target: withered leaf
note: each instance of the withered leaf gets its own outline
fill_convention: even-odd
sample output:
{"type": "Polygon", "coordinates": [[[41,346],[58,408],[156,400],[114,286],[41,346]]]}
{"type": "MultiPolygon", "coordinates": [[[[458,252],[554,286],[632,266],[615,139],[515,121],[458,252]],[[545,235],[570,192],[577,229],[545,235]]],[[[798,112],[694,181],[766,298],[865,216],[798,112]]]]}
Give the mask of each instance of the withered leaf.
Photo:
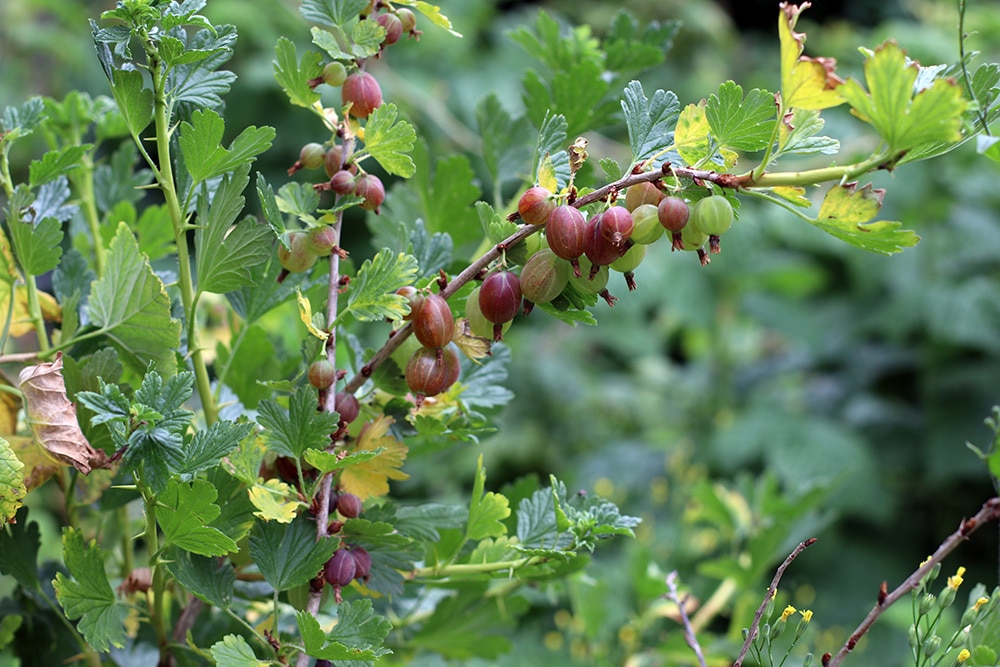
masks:
{"type": "Polygon", "coordinates": [[[104,451],[93,449],[80,429],[77,419],[75,406],[67,397],[62,370],[63,365],[61,352],[54,361],[24,368],[19,374],[19,382],[25,403],[26,420],[37,442],[50,454],[87,475],[93,468],[106,468],[111,466],[104,451]]]}

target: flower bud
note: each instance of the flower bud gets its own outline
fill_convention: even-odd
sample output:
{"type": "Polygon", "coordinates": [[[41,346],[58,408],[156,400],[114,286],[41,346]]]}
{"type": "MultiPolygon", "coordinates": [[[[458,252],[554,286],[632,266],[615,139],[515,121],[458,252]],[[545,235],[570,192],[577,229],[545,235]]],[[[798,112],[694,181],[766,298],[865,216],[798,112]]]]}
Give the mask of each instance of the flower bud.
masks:
{"type": "Polygon", "coordinates": [[[934,634],[924,642],[921,648],[923,654],[929,658],[934,656],[940,649],[942,640],[940,636],[934,634]]]}
{"type": "Polygon", "coordinates": [[[941,591],[938,603],[940,609],[946,609],[954,602],[956,595],[956,588],[948,586],[941,591]]]}
{"type": "Polygon", "coordinates": [[[923,598],[922,598],[918,607],[918,613],[922,616],[928,614],[937,602],[935,595],[931,593],[926,593],[923,598]]]}

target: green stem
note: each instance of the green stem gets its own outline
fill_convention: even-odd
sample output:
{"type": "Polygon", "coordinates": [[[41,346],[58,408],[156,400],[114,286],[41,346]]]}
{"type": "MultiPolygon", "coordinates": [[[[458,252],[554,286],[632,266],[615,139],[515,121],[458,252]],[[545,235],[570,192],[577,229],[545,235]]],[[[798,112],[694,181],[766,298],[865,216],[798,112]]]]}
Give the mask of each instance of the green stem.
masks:
{"type": "Polygon", "coordinates": [[[210,426],[218,420],[218,406],[212,391],[207,367],[199,341],[196,313],[196,298],[187,243],[185,215],[180,203],[173,174],[170,150],[170,134],[168,106],[165,89],[165,77],[160,63],[156,61],[151,64],[150,70],[154,84],[156,141],[159,166],[157,179],[164,196],[173,227],[178,257],[178,286],[188,325],[188,346],[195,375],[196,385],[202,404],[206,424],[210,426]]]}
{"type": "Polygon", "coordinates": [[[118,508],[117,515],[117,519],[121,532],[122,564],[121,575],[124,580],[134,569],[134,550],[129,528],[130,524],[128,506],[124,505],[118,508]]]}
{"type": "Polygon", "coordinates": [[[143,494],[146,523],[144,535],[149,558],[149,565],[152,575],[152,586],[150,592],[152,598],[149,611],[150,619],[156,633],[159,648],[161,665],[170,664],[169,639],[165,622],[165,601],[166,585],[164,572],[157,555],[160,549],[159,545],[155,511],[155,499],[150,494],[148,490],[144,489],[143,494]]]}
{"type": "Polygon", "coordinates": [[[757,167],[752,171],[753,179],[758,180],[762,177],[767,166],[769,164],[785,113],[785,105],[782,97],[778,94],[779,103],[777,113],[777,119],[772,129],[772,133],[765,150],[765,153],[757,167]]]}
{"type": "Polygon", "coordinates": [[[764,173],[757,177],[751,172],[744,187],[810,186],[823,182],[838,181],[855,178],[876,168],[881,164],[885,162],[888,156],[882,152],[864,161],[847,165],[792,172],[784,172],[764,173]]]}
{"type": "Polygon", "coordinates": [[[546,558],[542,556],[533,556],[519,559],[487,563],[475,563],[453,564],[445,566],[433,566],[415,569],[406,574],[407,579],[432,578],[436,579],[457,576],[491,573],[506,570],[515,570],[525,567],[545,562],[546,558]]]}
{"type": "Polygon", "coordinates": [[[30,318],[35,329],[40,351],[44,353],[49,350],[50,344],[41,310],[35,277],[31,275],[26,275],[25,280],[30,318]]]}
{"type": "Polygon", "coordinates": [[[93,180],[94,174],[94,165],[91,153],[85,153],[82,158],[77,181],[82,208],[89,228],[93,244],[95,264],[95,271],[98,278],[103,277],[105,262],[105,251],[100,232],[100,220],[96,205],[93,180]]]}

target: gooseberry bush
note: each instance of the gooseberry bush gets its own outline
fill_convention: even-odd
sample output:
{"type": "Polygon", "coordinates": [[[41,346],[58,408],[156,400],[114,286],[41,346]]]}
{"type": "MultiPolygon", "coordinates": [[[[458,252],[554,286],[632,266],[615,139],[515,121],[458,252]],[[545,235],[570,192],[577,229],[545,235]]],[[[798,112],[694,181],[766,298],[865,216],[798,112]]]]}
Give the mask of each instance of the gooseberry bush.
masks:
{"type": "MultiPolygon", "coordinates": [[[[589,325],[638,285],[634,273],[656,245],[699,272],[741,250],[721,243],[731,226],[759,224],[740,215],[742,200],[760,199],[860,250],[889,255],[918,244],[917,234],[878,217],[885,192],[861,181],[873,173],[940,156],[985,132],[998,114],[998,65],[920,66],[894,41],[863,51],[864,81],[839,77],[833,60],[803,56],[805,35],[794,29],[807,3],[776,6],[780,51],[773,92],[725,81],[705,100],[684,104],[670,90],[647,91],[637,76],[661,62],[678,24],[639,24],[623,11],[601,43],[564,29],[546,15],[512,35],[547,71],[525,73],[523,115],[514,116],[494,93],[477,106],[483,161],[502,198],[477,202],[468,219],[424,220],[404,211],[415,199],[385,183],[430,177],[416,128],[383,93],[379,78],[401,48],[418,48],[422,30],[455,31],[438,7],[415,0],[302,0],[300,14],[314,46],[301,53],[290,36],[276,40],[274,80],[314,137],[287,159],[288,181],[274,184],[252,167],[276,138],[271,126],[226,127],[224,98],[236,76],[224,68],[237,47],[236,26],[212,24],[207,0],[123,0],[89,25],[111,96],[72,92],[62,100],[35,98],[5,108],[0,119],[0,180],[4,195],[0,301],[7,363],[19,364],[19,383],[3,386],[5,438],[0,444],[0,571],[17,583],[0,628],[0,646],[45,653],[38,665],[76,659],[91,664],[347,665],[405,663],[421,652],[447,659],[496,658],[512,649],[508,631],[529,606],[529,596],[588,567],[589,554],[610,538],[629,538],[640,521],[594,493],[572,491],[554,476],[544,488],[527,481],[506,494],[489,490],[481,457],[467,504],[407,503],[393,496],[390,480],[405,480],[408,453],[474,444],[493,431],[498,410],[513,397],[502,385],[510,355],[503,336],[525,316],[589,325]],[[57,486],[63,497],[62,562],[39,563],[39,528],[22,507],[26,494],[57,486]],[[866,156],[842,155],[839,140],[824,135],[823,110],[844,105],[877,139],[866,156]],[[286,363],[265,332],[289,303],[297,310],[298,353],[286,363]],[[622,121],[628,133],[628,158],[588,155],[588,134],[622,121]],[[34,134],[49,144],[20,183],[12,178],[10,156],[34,134]],[[376,254],[342,245],[342,229],[363,214],[372,230],[376,254]],[[829,155],[823,168],[781,171],[785,160],[829,155]],[[825,186],[816,212],[808,187],[825,186]]],[[[762,663],[793,611],[776,615],[770,590],[743,646],[762,663]],[[779,619],[758,635],[760,618],[779,619]]],[[[915,573],[914,587],[976,526],[965,523],[960,534],[915,573]]],[[[980,136],[981,153],[996,160],[995,142],[980,136]]],[[[986,504],[978,524],[997,518],[998,504],[986,504]]],[[[998,605],[988,597],[975,608],[987,615],[998,605]]]]}

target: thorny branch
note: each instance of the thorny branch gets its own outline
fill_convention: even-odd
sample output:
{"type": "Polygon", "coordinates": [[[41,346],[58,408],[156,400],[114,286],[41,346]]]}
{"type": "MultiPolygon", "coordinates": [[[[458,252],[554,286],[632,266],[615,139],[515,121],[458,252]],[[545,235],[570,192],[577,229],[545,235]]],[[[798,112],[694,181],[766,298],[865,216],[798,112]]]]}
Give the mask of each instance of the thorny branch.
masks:
{"type": "Polygon", "coordinates": [[[666,577],[666,583],[669,589],[666,598],[678,605],[679,613],[684,629],[684,636],[687,643],[695,654],[701,667],[708,667],[705,658],[685,608],[689,597],[686,593],[682,598],[678,593],[677,582],[678,575],[677,571],[673,571],[666,577]]]}

